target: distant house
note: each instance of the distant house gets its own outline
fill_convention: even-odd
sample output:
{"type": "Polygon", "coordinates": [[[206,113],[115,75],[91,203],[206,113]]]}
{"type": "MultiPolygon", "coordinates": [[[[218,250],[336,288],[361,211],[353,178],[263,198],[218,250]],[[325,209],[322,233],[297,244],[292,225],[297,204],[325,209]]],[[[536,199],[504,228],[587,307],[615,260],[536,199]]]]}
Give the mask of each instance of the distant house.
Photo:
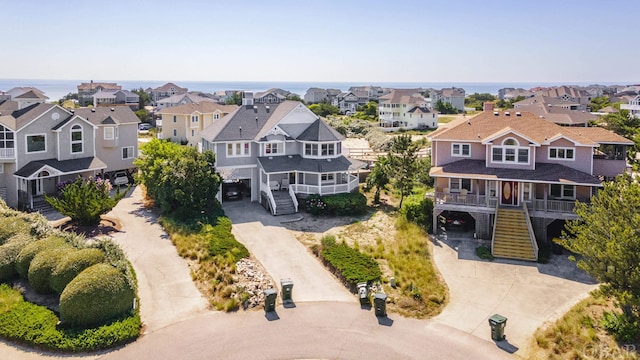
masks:
{"type": "Polygon", "coordinates": [[[188,89],[179,86],[170,82],[155,88],[150,88],[145,91],[149,94],[152,102],[155,106],[158,101],[169,97],[174,95],[185,94],[188,92],[188,89]]]}
{"type": "Polygon", "coordinates": [[[630,99],[628,104],[622,104],[620,105],[620,109],[628,110],[631,116],[633,116],[637,118],[640,118],[640,95],[639,95],[635,97],[631,99],[630,99]]]}
{"type": "Polygon", "coordinates": [[[508,101],[513,100],[519,97],[527,98],[532,97],[536,94],[535,93],[531,91],[523,89],[515,89],[508,92],[503,95],[502,99],[508,101]]]}
{"type": "Polygon", "coordinates": [[[603,180],[613,178],[627,169],[626,158],[628,147],[633,146],[633,142],[605,129],[594,127],[561,127],[531,113],[507,111],[484,112],[474,117],[455,121],[430,134],[432,161],[430,176],[435,179],[434,212],[433,224],[436,231],[441,231],[439,219],[443,217],[450,220],[463,218],[479,239],[491,241],[492,252],[494,256],[536,261],[539,246],[549,246],[551,238],[559,235],[565,221],[578,218],[573,211],[576,201],[588,202],[593,194],[602,187],[603,180]]]}
{"type": "Polygon", "coordinates": [[[156,104],[156,108],[161,109],[177,106],[185,104],[205,102],[207,101],[211,102],[215,102],[215,100],[188,93],[184,94],[178,94],[159,100],[156,104]]]}
{"type": "Polygon", "coordinates": [[[94,82],[92,81],[88,83],[82,83],[77,86],[78,94],[78,101],[81,106],[86,106],[89,104],[93,104],[93,95],[100,91],[107,90],[115,91],[122,90],[122,86],[115,84],[117,83],[98,82],[94,82]]]}
{"type": "Polygon", "coordinates": [[[358,187],[358,178],[354,173],[365,164],[356,160],[352,160],[344,156],[342,146],[343,136],[326,124],[300,102],[288,100],[278,104],[254,104],[250,98],[244,98],[242,106],[212,125],[202,131],[202,150],[212,150],[216,155],[216,168],[227,181],[242,181],[250,194],[251,201],[258,201],[274,215],[298,212],[298,199],[313,194],[325,195],[350,192],[358,187]]]}
{"type": "Polygon", "coordinates": [[[379,111],[379,126],[385,131],[392,131],[401,129],[434,128],[438,128],[438,114],[430,108],[428,102],[421,93],[419,89],[392,89],[390,93],[384,95],[379,98],[378,113],[379,111]]]}
{"type": "Polygon", "coordinates": [[[281,89],[276,88],[272,88],[263,92],[256,92],[253,96],[255,103],[260,104],[275,104],[283,102],[292,94],[291,92],[281,89]]]}
{"type": "Polygon", "coordinates": [[[379,97],[380,97],[390,92],[381,87],[369,85],[370,86],[353,86],[349,88],[350,93],[351,92],[363,94],[366,93],[366,100],[362,100],[363,103],[366,103],[372,100],[377,101],[379,97]]]}
{"type": "Polygon", "coordinates": [[[32,88],[20,94],[10,96],[10,100],[16,101],[19,105],[20,108],[24,108],[28,106],[33,104],[46,102],[49,98],[42,92],[34,88],[32,88]]]}
{"type": "Polygon", "coordinates": [[[540,102],[528,105],[520,105],[514,110],[517,112],[527,112],[532,113],[546,120],[562,126],[568,126],[587,127],[591,121],[597,120],[598,116],[586,111],[572,110],[559,106],[553,106],[552,104],[540,102]]]}
{"type": "Polygon", "coordinates": [[[461,88],[451,87],[453,88],[444,88],[440,90],[434,90],[436,89],[430,91],[430,96],[433,107],[439,101],[450,104],[459,111],[464,111],[465,90],[461,88]]]}
{"type": "Polygon", "coordinates": [[[342,93],[336,96],[332,101],[332,105],[338,107],[341,113],[349,115],[354,114],[357,110],[358,106],[366,104],[366,102],[362,103],[360,102],[360,98],[353,92],[345,92],[347,93],[342,93]]]}
{"type": "Polygon", "coordinates": [[[198,103],[189,103],[162,109],[159,113],[161,117],[161,122],[156,124],[161,130],[161,138],[168,139],[174,142],[186,144],[190,146],[197,146],[200,141],[200,132],[212,124],[236,109],[237,105],[223,105],[209,101],[205,101],[198,103]]]}
{"type": "Polygon", "coordinates": [[[565,86],[558,86],[541,90],[536,92],[536,95],[541,95],[549,98],[553,98],[560,99],[566,102],[577,104],[576,108],[571,110],[577,110],[586,111],[591,101],[592,96],[586,91],[575,87],[565,86]]]}
{"type": "Polygon", "coordinates": [[[312,104],[316,103],[327,102],[329,98],[328,91],[324,89],[313,87],[308,89],[304,96],[304,99],[307,104],[312,104]]]}
{"type": "Polygon", "coordinates": [[[42,103],[33,104],[20,109],[17,102],[9,101],[0,105],[0,121],[0,197],[13,207],[24,209],[37,209],[44,204],[43,195],[55,193],[57,184],[63,181],[74,179],[78,176],[91,176],[102,175],[106,177],[114,172],[133,168],[132,162],[137,154],[137,130],[138,118],[128,107],[67,110],[57,105],[42,103]]]}
{"type": "Polygon", "coordinates": [[[103,90],[98,92],[93,95],[93,106],[96,107],[109,106],[127,106],[136,111],[139,107],[139,95],[128,90],[103,90]]]}
{"type": "Polygon", "coordinates": [[[583,111],[585,109],[579,102],[575,101],[560,99],[562,98],[551,97],[538,93],[532,97],[513,103],[515,109],[519,109],[523,106],[538,104],[543,104],[549,107],[554,106],[552,107],[563,108],[569,110],[583,111]]]}

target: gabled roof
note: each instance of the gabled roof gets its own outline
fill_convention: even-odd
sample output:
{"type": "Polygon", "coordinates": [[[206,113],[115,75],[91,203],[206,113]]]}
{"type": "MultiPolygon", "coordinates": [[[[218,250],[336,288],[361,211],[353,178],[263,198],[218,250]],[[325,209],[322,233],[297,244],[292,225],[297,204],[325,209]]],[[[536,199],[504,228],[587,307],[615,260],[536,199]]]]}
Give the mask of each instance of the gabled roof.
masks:
{"type": "Polygon", "coordinates": [[[152,89],[152,91],[157,92],[167,92],[171,90],[171,88],[173,88],[177,91],[183,92],[187,92],[188,90],[187,88],[183,88],[171,82],[169,82],[165,84],[158,87],[154,89],[152,89]]]}
{"type": "Polygon", "coordinates": [[[593,146],[597,144],[583,133],[574,131],[574,129],[557,125],[528,112],[520,112],[521,116],[517,116],[517,111],[512,111],[504,112],[495,112],[485,111],[472,118],[464,119],[457,121],[446,128],[439,129],[430,134],[430,138],[434,141],[440,140],[463,141],[477,142],[484,141],[490,137],[508,128],[539,144],[545,143],[548,139],[553,138],[559,135],[563,135],[582,145],[593,146]],[[509,112],[509,116],[505,115],[509,112]]]}
{"type": "Polygon", "coordinates": [[[16,131],[22,128],[40,116],[57,105],[42,103],[37,103],[29,106],[25,108],[15,111],[11,114],[16,120],[16,131]]]}
{"type": "Polygon", "coordinates": [[[208,101],[202,101],[204,102],[192,103],[184,104],[172,107],[164,108],[158,112],[161,114],[172,114],[187,115],[191,114],[195,112],[206,113],[213,113],[217,111],[227,114],[233,111],[239,107],[236,105],[222,105],[214,102],[208,101]]]}
{"type": "Polygon", "coordinates": [[[599,144],[610,144],[633,145],[634,142],[613,132],[603,128],[599,127],[574,127],[566,129],[571,133],[572,132],[582,136],[586,137],[599,144]]]}
{"type": "Polygon", "coordinates": [[[99,87],[103,88],[104,89],[121,90],[122,86],[116,84],[118,83],[98,82],[90,82],[88,83],[82,83],[77,86],[78,91],[79,90],[88,90],[95,89],[99,87]]]}
{"type": "Polygon", "coordinates": [[[298,136],[297,140],[306,141],[323,142],[340,141],[344,139],[344,137],[334,129],[326,124],[325,122],[318,118],[314,123],[309,126],[303,133],[298,136]]]}
{"type": "Polygon", "coordinates": [[[215,100],[188,93],[183,93],[185,94],[176,94],[166,98],[156,101],[159,103],[167,103],[176,104],[182,102],[185,98],[189,100],[190,102],[195,103],[209,101],[209,102],[213,102],[215,100]]]}
{"type": "Polygon", "coordinates": [[[42,93],[33,89],[29,90],[29,91],[25,92],[20,95],[13,97],[13,99],[36,99],[44,101],[50,98],[46,96],[42,93]]]}
{"type": "Polygon", "coordinates": [[[540,94],[533,95],[534,96],[514,103],[514,107],[518,108],[521,106],[534,104],[541,103],[547,106],[551,105],[552,106],[560,106],[581,105],[577,102],[565,101],[559,98],[551,97],[540,94]]]}
{"type": "Polygon", "coordinates": [[[578,125],[580,124],[585,125],[592,121],[596,120],[598,116],[585,111],[572,110],[557,106],[549,106],[550,104],[545,105],[544,103],[535,103],[528,105],[522,105],[518,106],[517,111],[523,111],[530,112],[556,124],[567,125],[578,125]]]}
{"type": "Polygon", "coordinates": [[[55,159],[48,159],[29,162],[29,163],[14,173],[15,176],[23,178],[28,178],[40,172],[43,168],[48,167],[58,171],[61,175],[78,173],[86,171],[105,169],[107,167],[105,163],[96,157],[88,157],[62,161],[55,159]]]}
{"type": "Polygon", "coordinates": [[[74,113],[86,119],[91,123],[95,125],[116,124],[137,123],[141,122],[135,114],[128,106],[116,106],[111,108],[106,107],[88,108],[80,108],[74,109],[74,113]]]}
{"type": "Polygon", "coordinates": [[[390,93],[379,97],[379,101],[382,103],[397,104],[416,104],[425,103],[426,99],[422,95],[419,89],[392,89],[390,93]]]}

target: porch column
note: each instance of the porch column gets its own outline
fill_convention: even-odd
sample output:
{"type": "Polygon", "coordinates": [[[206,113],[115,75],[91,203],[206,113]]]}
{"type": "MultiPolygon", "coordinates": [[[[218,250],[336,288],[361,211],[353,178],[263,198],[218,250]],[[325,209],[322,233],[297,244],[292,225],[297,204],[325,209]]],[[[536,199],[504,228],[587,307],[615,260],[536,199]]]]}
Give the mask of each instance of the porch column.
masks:
{"type": "Polygon", "coordinates": [[[318,185],[319,191],[319,195],[322,195],[322,187],[321,178],[321,174],[318,173],[317,175],[318,179],[318,185]]]}

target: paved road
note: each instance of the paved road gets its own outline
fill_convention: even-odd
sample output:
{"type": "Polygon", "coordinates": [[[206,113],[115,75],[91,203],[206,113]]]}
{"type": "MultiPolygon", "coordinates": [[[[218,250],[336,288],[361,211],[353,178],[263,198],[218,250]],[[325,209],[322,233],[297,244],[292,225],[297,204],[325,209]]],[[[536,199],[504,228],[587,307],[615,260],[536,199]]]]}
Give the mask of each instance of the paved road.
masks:
{"type": "Polygon", "coordinates": [[[239,241],[243,243],[262,264],[280,288],[280,279],[289,278],[294,281],[293,294],[294,302],[322,301],[357,302],[356,296],[352,294],[339,282],[335,276],[331,275],[307,249],[285,228],[281,225],[280,221],[289,221],[301,215],[273,217],[258,204],[245,201],[236,202],[227,202],[224,206],[225,213],[232,221],[234,234],[239,241]]]}
{"type": "Polygon", "coordinates": [[[277,320],[268,321],[263,312],[247,312],[235,314],[211,313],[162,329],[142,338],[136,343],[100,357],[101,360],[154,359],[244,359],[394,359],[513,359],[511,355],[499,348],[492,342],[485,341],[469,334],[438,323],[403,318],[393,315],[379,321],[370,310],[362,310],[358,304],[339,302],[304,302],[293,308],[277,308],[277,320]]]}

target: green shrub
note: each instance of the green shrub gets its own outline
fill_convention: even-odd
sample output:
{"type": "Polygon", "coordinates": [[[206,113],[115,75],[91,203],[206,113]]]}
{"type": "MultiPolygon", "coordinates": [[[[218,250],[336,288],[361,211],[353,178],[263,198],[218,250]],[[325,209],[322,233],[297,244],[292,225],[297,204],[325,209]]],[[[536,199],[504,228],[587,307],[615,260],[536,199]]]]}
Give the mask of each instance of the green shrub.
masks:
{"type": "Polygon", "coordinates": [[[54,270],[52,271],[49,284],[56,293],[61,294],[66,286],[70,282],[80,273],[85,269],[93,265],[103,262],[105,259],[105,255],[103,251],[93,248],[88,248],[75,251],[66,252],[64,256],[60,260],[54,270]]]}
{"type": "Polygon", "coordinates": [[[419,226],[429,233],[432,233],[433,227],[432,221],[433,215],[433,202],[430,198],[426,198],[421,195],[411,195],[404,200],[401,210],[401,214],[409,221],[419,226]]]}
{"type": "Polygon", "coordinates": [[[217,225],[208,224],[203,226],[203,231],[210,238],[209,243],[209,251],[212,256],[221,255],[224,257],[231,255],[234,263],[243,258],[249,257],[249,252],[244,245],[237,241],[231,232],[232,224],[229,218],[225,217],[218,218],[217,225]]]}
{"type": "Polygon", "coordinates": [[[0,245],[4,244],[8,239],[17,234],[29,234],[31,227],[29,220],[19,214],[6,213],[1,215],[0,216],[0,245]]]}
{"type": "Polygon", "coordinates": [[[65,244],[57,247],[44,250],[35,255],[29,267],[28,276],[29,283],[35,291],[41,294],[47,294],[55,292],[50,285],[51,274],[58,265],[62,259],[68,252],[73,251],[69,245],[65,244]]]}
{"type": "Polygon", "coordinates": [[[33,242],[25,246],[20,252],[16,260],[16,269],[19,275],[24,278],[28,278],[28,273],[30,264],[33,259],[39,252],[66,244],[65,240],[59,236],[53,236],[33,242]]]}
{"type": "Polygon", "coordinates": [[[364,254],[355,249],[350,247],[345,243],[337,244],[333,236],[326,236],[321,240],[322,248],[320,254],[325,261],[334,269],[338,272],[341,277],[354,289],[356,284],[360,282],[379,281],[381,277],[381,271],[376,261],[370,256],[364,254]]]}
{"type": "Polygon", "coordinates": [[[307,197],[306,202],[307,211],[315,215],[330,215],[334,216],[359,215],[366,213],[366,197],[362,194],[358,192],[353,193],[347,193],[325,196],[321,196],[317,194],[313,194],[307,197]]]}
{"type": "Polygon", "coordinates": [[[108,324],[93,328],[78,328],[58,326],[59,319],[52,311],[44,307],[24,301],[20,293],[5,284],[0,284],[0,336],[24,343],[55,350],[70,351],[88,351],[102,349],[126,343],[138,337],[140,332],[141,324],[138,314],[124,318],[120,318],[108,324]]]}
{"type": "Polygon", "coordinates": [[[640,324],[637,319],[632,319],[628,316],[624,314],[619,314],[608,312],[604,312],[601,322],[602,326],[610,333],[614,336],[617,341],[628,343],[634,343],[640,336],[640,324]]]}
{"type": "Polygon", "coordinates": [[[9,280],[18,274],[17,272],[15,263],[19,253],[25,246],[33,240],[31,236],[27,234],[18,234],[8,239],[5,244],[0,246],[0,282],[8,281],[9,280]]]}
{"type": "Polygon", "coordinates": [[[494,260],[494,256],[492,255],[491,248],[487,246],[478,246],[475,251],[477,256],[482,259],[492,261],[494,260]]]}
{"type": "Polygon", "coordinates": [[[124,275],[112,266],[104,263],[94,265],[84,270],[66,286],[60,297],[60,316],[63,323],[73,325],[90,326],[100,324],[125,314],[132,309],[135,294],[124,275]]]}

